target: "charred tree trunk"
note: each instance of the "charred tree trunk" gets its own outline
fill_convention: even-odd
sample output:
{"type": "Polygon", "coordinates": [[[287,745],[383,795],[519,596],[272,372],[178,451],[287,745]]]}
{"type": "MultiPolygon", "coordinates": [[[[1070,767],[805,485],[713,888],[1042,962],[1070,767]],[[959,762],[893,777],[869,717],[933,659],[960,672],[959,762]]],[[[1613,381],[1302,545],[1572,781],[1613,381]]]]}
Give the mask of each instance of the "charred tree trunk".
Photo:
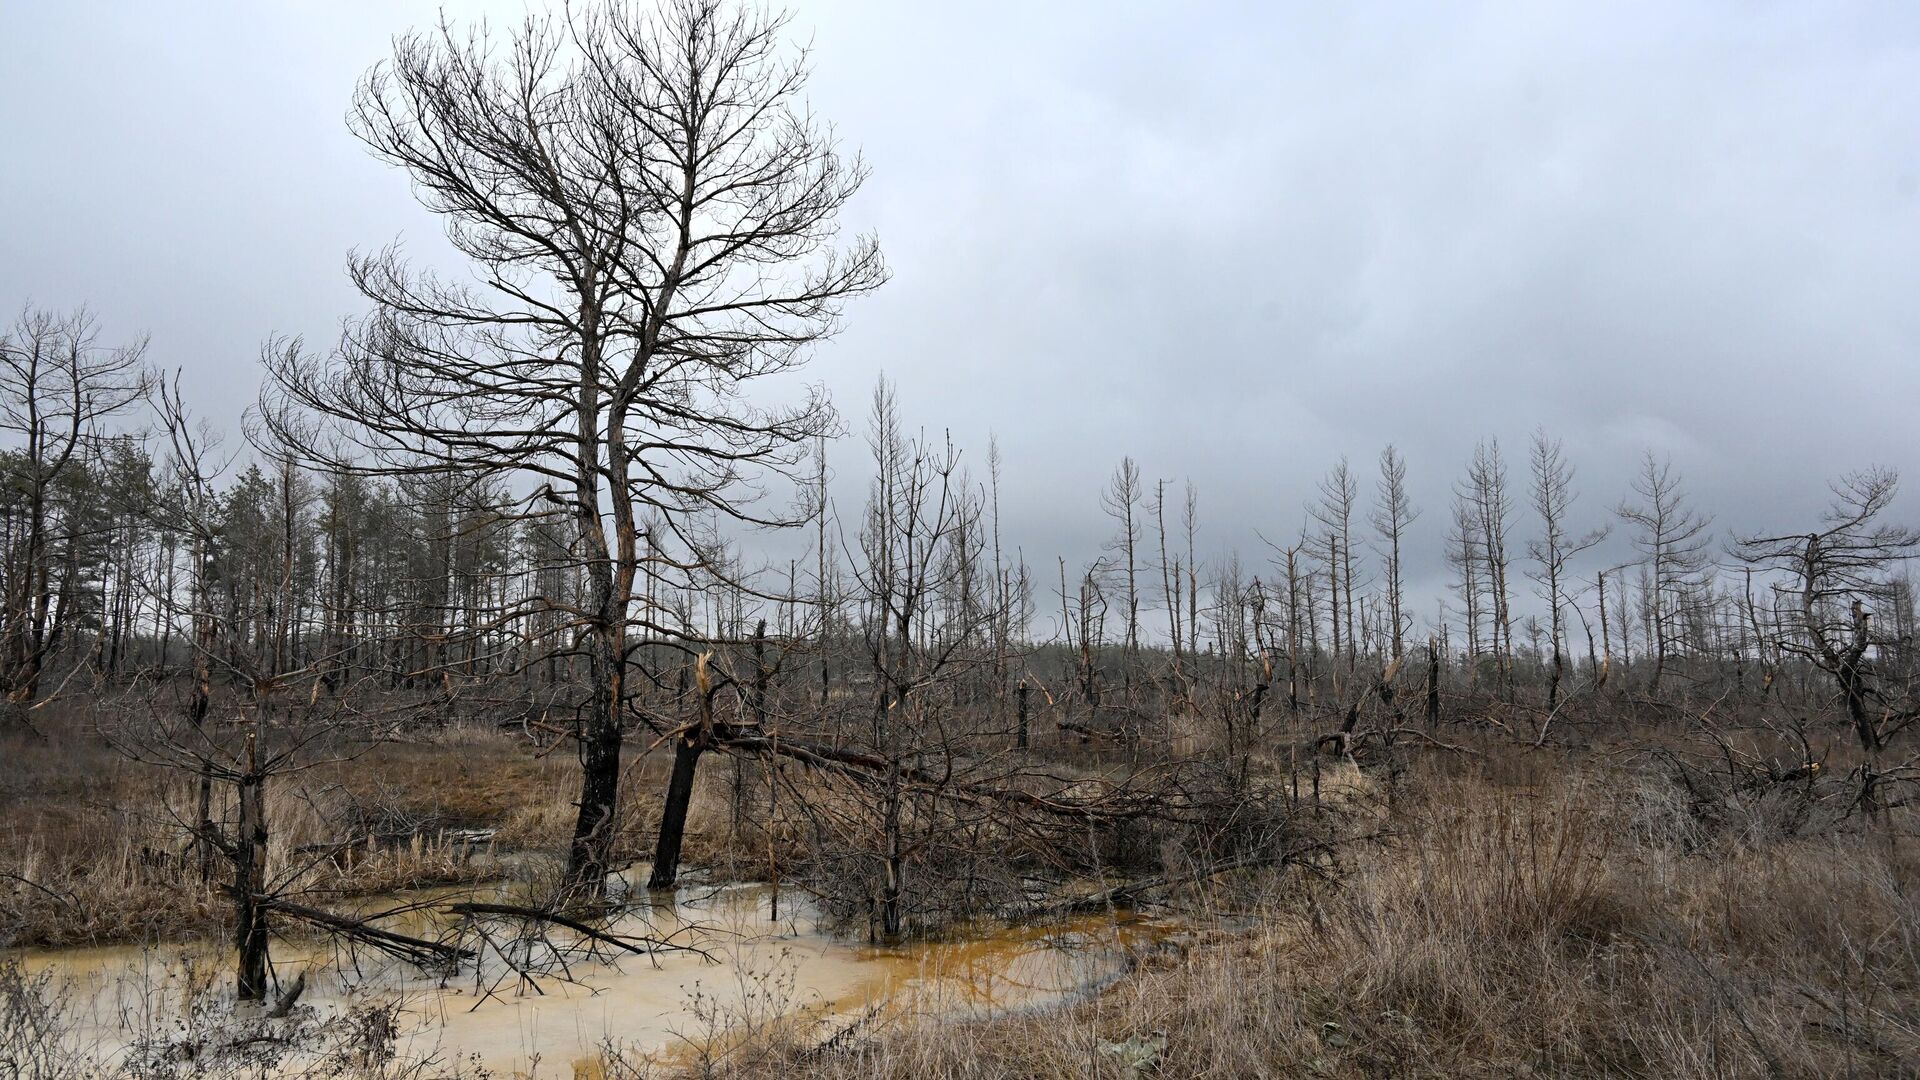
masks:
{"type": "Polygon", "coordinates": [[[623,652],[616,633],[602,629],[589,661],[589,682],[596,690],[581,738],[581,791],[575,828],[570,845],[566,879],[570,888],[589,896],[597,896],[604,887],[613,845],[622,743],[619,708],[622,697],[623,652]]]}
{"type": "Polygon", "coordinates": [[[234,844],[234,867],[235,937],[237,952],[236,994],[241,1001],[262,1002],[267,997],[268,936],[266,923],[265,866],[268,834],[264,814],[264,778],[258,770],[257,732],[247,735],[245,770],[238,783],[238,820],[234,844]]]}
{"type": "Polygon", "coordinates": [[[647,886],[649,890],[665,890],[675,887],[686,823],[695,782],[698,761],[708,747],[713,730],[712,697],[713,690],[703,654],[696,662],[695,673],[699,713],[697,722],[684,727],[674,740],[674,759],[657,839],[655,855],[647,886]]]}
{"type": "Polygon", "coordinates": [[[1441,712],[1439,687],[1440,673],[1440,663],[1437,651],[1430,640],[1427,650],[1428,658],[1425,698],[1425,721],[1429,729],[1437,727],[1441,712]]]}
{"type": "Polygon", "coordinates": [[[675,887],[686,822],[695,780],[698,761],[705,748],[702,740],[692,731],[675,740],[673,765],[666,796],[653,864],[647,885],[649,890],[666,890],[675,887]]]}
{"type": "Polygon", "coordinates": [[[1017,749],[1024,750],[1029,749],[1029,703],[1030,687],[1023,682],[1017,688],[1018,726],[1017,731],[1017,749]]]}
{"type": "Polygon", "coordinates": [[[1865,684],[1864,657],[1869,643],[1868,614],[1860,601],[1855,600],[1851,609],[1854,639],[1845,651],[1838,654],[1834,672],[1845,699],[1848,715],[1863,750],[1870,754],[1879,752],[1883,744],[1878,730],[1867,709],[1867,688],[1865,684]]]}
{"type": "Polygon", "coordinates": [[[1557,638],[1553,646],[1551,662],[1548,701],[1548,706],[1550,710],[1558,704],[1558,691],[1564,675],[1564,659],[1557,638]]]}

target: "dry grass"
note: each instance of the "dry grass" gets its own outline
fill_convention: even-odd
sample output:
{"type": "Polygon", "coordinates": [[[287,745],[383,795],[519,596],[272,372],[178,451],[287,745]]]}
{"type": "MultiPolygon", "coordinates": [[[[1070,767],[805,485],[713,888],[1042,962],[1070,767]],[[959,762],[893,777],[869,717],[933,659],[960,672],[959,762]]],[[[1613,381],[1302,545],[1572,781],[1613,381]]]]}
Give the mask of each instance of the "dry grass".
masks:
{"type": "MultiPolygon", "coordinates": [[[[810,1028],[768,1023],[758,1038],[728,1038],[728,1052],[703,1070],[742,1077],[801,1075],[945,1080],[976,1077],[1295,1076],[1920,1076],[1920,851],[1911,808],[1879,815],[1798,812],[1792,786],[1750,795],[1729,788],[1712,807],[1646,756],[1567,755],[1486,741],[1483,758],[1424,751],[1398,769],[1323,769],[1325,795],[1362,815],[1354,830],[1380,838],[1349,847],[1337,882],[1299,875],[1253,877],[1196,899],[1203,911],[1259,917],[1221,921],[1174,953],[1143,956],[1136,971],[1095,998],[1064,1010],[978,1022],[903,1019],[822,1050],[810,1028]]],[[[183,805],[186,786],[124,762],[76,731],[9,748],[0,806],[15,827],[0,836],[0,869],[39,884],[0,886],[0,932],[26,943],[169,937],[217,926],[223,911],[209,894],[180,890],[181,870],[152,862],[153,845],[169,835],[162,807],[183,805]]],[[[572,824],[574,762],[563,753],[538,759],[496,731],[452,729],[420,743],[386,746],[272,792],[278,854],[329,838],[345,820],[417,829],[496,826],[500,846],[559,851],[572,824]]],[[[759,854],[730,839],[725,762],[704,769],[689,833],[688,863],[752,870],[759,854]]],[[[395,845],[325,884],[347,892],[471,874],[451,852],[425,842],[395,845]]],[[[649,755],[630,766],[622,848],[641,856],[654,828],[665,755],[649,755]]]]}
{"type": "Polygon", "coordinates": [[[1271,882],[1257,931],[1206,936],[1174,958],[1154,960],[1095,1000],[1058,1014],[959,1024],[928,1020],[828,1054],[787,1045],[736,1055],[735,1074],[912,1078],[1135,1076],[1143,1052],[1163,1076],[1201,1077],[1518,1076],[1885,1076],[1920,1075],[1920,850],[1897,825],[1767,841],[1733,831],[1702,845],[1663,779],[1530,756],[1419,782],[1396,793],[1393,842],[1367,852],[1338,888],[1271,882]]]}
{"type": "MultiPolygon", "coordinates": [[[[0,946],[47,946],[173,940],[221,932],[228,914],[222,893],[223,865],[205,883],[181,824],[194,818],[195,785],[191,777],[130,761],[91,731],[80,716],[52,716],[37,721],[46,738],[13,737],[0,747],[0,864],[0,946]]],[[[564,853],[574,822],[579,765],[565,750],[538,757],[513,735],[482,727],[449,727],[361,750],[352,757],[269,783],[270,866],[311,868],[299,888],[337,897],[464,882],[499,872],[498,864],[476,859],[446,838],[448,830],[496,829],[492,852],[564,853]],[[325,848],[351,840],[350,858],[330,859],[325,848]]],[[[623,783],[623,819],[617,849],[627,858],[648,855],[666,771],[665,753],[633,757],[623,783]]],[[[702,846],[724,842],[725,809],[709,793],[695,806],[688,858],[703,858],[702,846]]],[[[231,814],[227,791],[216,791],[215,819],[231,814]]]]}

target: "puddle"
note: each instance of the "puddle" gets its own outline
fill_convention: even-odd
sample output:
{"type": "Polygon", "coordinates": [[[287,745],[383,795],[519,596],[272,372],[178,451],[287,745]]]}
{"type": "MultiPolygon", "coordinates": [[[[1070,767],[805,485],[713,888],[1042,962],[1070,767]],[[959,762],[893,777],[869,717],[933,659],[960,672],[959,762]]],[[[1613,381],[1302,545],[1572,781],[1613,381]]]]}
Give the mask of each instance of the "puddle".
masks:
{"type": "MultiPolygon", "coordinates": [[[[789,889],[781,897],[779,922],[769,919],[771,892],[766,886],[691,887],[614,925],[615,932],[672,939],[704,950],[571,964],[570,977],[519,978],[496,955],[445,980],[362,949],[351,959],[323,940],[275,939],[273,963],[283,986],[304,970],[309,982],[301,1003],[325,1017],[370,1000],[401,1003],[400,1053],[479,1063],[499,1075],[574,1076],[572,1065],[612,1044],[633,1052],[686,1051],[718,1041],[730,1030],[787,1016],[825,1038],[855,1022],[905,1011],[952,1016],[979,1016],[1056,1005],[1120,976],[1131,952],[1167,937],[1173,928],[1124,913],[1080,917],[1034,925],[983,924],[959,928],[945,940],[880,948],[828,935],[789,889]]],[[[193,987],[213,986],[215,999],[231,991],[231,954],[220,941],[151,947],[129,946],[26,951],[19,954],[29,972],[52,970],[68,992],[66,1010],[86,1042],[109,1053],[187,1022],[182,1005],[193,987]]],[[[362,912],[416,903],[422,906],[379,925],[405,933],[431,937],[454,921],[429,903],[444,897],[474,898],[474,890],[428,890],[356,902],[362,912]]]]}

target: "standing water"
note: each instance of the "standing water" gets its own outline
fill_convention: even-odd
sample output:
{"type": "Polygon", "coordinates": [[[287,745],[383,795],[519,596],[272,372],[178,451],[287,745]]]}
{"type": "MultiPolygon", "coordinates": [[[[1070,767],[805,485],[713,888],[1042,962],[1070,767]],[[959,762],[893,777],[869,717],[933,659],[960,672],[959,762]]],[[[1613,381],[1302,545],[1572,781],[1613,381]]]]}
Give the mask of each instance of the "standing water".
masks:
{"type": "MultiPolygon", "coordinates": [[[[770,917],[772,894],[766,886],[682,887],[671,901],[639,909],[609,928],[622,936],[662,939],[697,950],[618,955],[612,962],[573,962],[565,973],[520,978],[490,949],[480,964],[444,978],[361,949],[348,956],[331,941],[298,937],[275,942],[274,964],[280,986],[307,974],[301,1005],[323,1019],[372,1002],[397,1006],[399,1054],[481,1064],[497,1075],[571,1075],[570,1065],[596,1059],[609,1046],[630,1053],[697,1051],[739,1029],[781,1019],[824,1039],[865,1017],[904,1011],[946,1016],[977,1016],[1056,1005],[1119,976],[1131,950],[1163,938],[1166,928],[1123,912],[1025,925],[985,924],[961,928],[943,940],[882,947],[843,940],[824,932],[811,910],[782,895],[778,922],[770,917]]],[[[230,956],[221,942],[31,951],[20,956],[28,973],[51,972],[68,993],[64,1008],[85,1041],[110,1055],[196,1023],[193,1002],[215,998],[230,986],[230,956]]],[[[457,921],[436,905],[457,897],[421,891],[371,900],[364,911],[409,907],[380,926],[416,936],[435,937],[457,921]]]]}

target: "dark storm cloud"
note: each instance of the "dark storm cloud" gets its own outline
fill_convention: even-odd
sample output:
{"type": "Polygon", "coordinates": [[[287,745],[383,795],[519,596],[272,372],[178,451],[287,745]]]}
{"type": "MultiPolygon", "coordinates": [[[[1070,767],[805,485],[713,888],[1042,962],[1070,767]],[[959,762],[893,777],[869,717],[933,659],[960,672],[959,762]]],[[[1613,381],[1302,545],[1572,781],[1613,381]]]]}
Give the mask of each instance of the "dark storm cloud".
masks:
{"type": "MultiPolygon", "coordinates": [[[[1726,526],[1793,525],[1820,501],[1823,477],[1873,462],[1912,469],[1920,312],[1920,19],[1905,5],[865,5],[799,6],[794,26],[816,49],[811,101],[874,169],[848,225],[878,231],[896,276],[819,355],[814,369],[857,425],[875,375],[890,373],[915,424],[952,428],[982,473],[989,430],[1006,453],[1006,532],[1039,568],[1092,558],[1103,532],[1096,491],[1121,455],[1135,455],[1147,477],[1195,480],[1209,554],[1292,534],[1317,477],[1345,454],[1370,486],[1375,454],[1390,441],[1406,452],[1422,517],[1414,549],[1420,577],[1436,584],[1449,485],[1478,439],[1498,436],[1521,484],[1527,436],[1539,424],[1561,436],[1581,473],[1582,517],[1602,520],[1645,448],[1673,456],[1697,499],[1726,526]]],[[[412,206],[404,180],[361,153],[340,121],[355,77],[383,54],[389,34],[434,19],[434,4],[21,5],[6,9],[0,200],[7,216],[0,300],[93,305],[115,334],[150,329],[158,362],[184,366],[206,412],[233,420],[250,399],[258,341],[276,331],[327,343],[356,304],[341,272],[345,251],[402,235],[427,258],[440,250],[436,225],[412,206]]],[[[835,451],[844,477],[858,478],[859,443],[835,451]]]]}

